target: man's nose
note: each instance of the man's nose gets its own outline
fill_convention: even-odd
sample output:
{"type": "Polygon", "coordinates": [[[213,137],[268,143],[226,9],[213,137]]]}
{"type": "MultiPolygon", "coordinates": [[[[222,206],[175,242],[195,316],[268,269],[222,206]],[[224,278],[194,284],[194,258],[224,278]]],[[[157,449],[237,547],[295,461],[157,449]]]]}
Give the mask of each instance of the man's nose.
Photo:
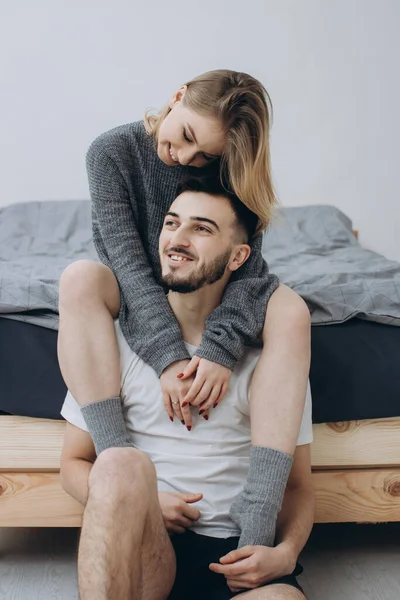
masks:
{"type": "Polygon", "coordinates": [[[190,244],[189,238],[184,228],[180,227],[178,227],[172,234],[170,239],[171,245],[172,246],[176,248],[180,246],[189,246],[190,244]]]}

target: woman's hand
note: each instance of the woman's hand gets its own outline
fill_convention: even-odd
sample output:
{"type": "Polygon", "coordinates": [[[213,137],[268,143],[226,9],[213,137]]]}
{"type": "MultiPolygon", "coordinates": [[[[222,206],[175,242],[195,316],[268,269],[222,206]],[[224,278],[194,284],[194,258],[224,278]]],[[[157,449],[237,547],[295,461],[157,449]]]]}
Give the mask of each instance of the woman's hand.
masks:
{"type": "Polygon", "coordinates": [[[168,492],[159,492],[159,501],[163,516],[164,522],[168,532],[173,533],[183,533],[188,528],[192,527],[195,521],[199,520],[200,514],[199,510],[190,504],[197,502],[202,499],[203,494],[199,493],[195,494],[183,494],[168,492]]]}
{"type": "Polygon", "coordinates": [[[232,372],[230,369],[219,364],[197,356],[195,355],[183,371],[182,382],[188,381],[190,377],[197,373],[188,393],[184,397],[182,405],[183,408],[190,404],[200,409],[202,416],[211,407],[215,408],[224,397],[228,389],[230,379],[232,372]]]}
{"type": "Polygon", "coordinates": [[[192,420],[190,406],[186,405],[183,409],[182,406],[184,398],[195,379],[193,375],[186,378],[184,382],[178,376],[192,362],[187,359],[172,363],[163,371],[160,377],[160,382],[165,409],[171,421],[173,421],[175,413],[179,420],[183,422],[190,432],[192,425],[192,420]]]}
{"type": "Polygon", "coordinates": [[[214,572],[222,574],[226,577],[228,586],[232,592],[237,592],[249,589],[257,588],[270,581],[292,573],[296,565],[296,561],[291,555],[289,551],[282,544],[273,548],[262,546],[245,546],[231,552],[220,558],[220,563],[210,563],[209,568],[214,572]]]}

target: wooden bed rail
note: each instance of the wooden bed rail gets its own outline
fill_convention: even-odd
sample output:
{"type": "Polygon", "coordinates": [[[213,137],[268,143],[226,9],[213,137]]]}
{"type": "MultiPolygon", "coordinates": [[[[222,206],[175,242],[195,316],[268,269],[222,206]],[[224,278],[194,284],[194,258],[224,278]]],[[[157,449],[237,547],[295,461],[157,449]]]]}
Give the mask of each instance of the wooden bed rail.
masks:
{"type": "MultiPolygon", "coordinates": [[[[314,425],[314,441],[312,445],[313,478],[316,495],[315,523],[338,522],[381,522],[400,521],[400,466],[399,462],[400,432],[400,418],[314,425]]],[[[0,417],[0,527],[80,527],[83,507],[63,491],[60,483],[59,465],[65,422],[21,417],[0,417]]]]}

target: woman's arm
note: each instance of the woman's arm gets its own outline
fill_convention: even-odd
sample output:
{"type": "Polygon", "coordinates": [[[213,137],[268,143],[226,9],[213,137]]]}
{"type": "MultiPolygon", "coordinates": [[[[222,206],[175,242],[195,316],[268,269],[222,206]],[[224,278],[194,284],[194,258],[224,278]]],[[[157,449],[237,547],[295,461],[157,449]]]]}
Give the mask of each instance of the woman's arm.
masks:
{"type": "Polygon", "coordinates": [[[160,375],[165,368],[173,362],[190,358],[182,339],[180,328],[171,310],[163,289],[156,281],[153,271],[140,238],[127,187],[122,174],[113,158],[109,155],[104,137],[100,136],[92,143],[87,155],[87,167],[93,211],[94,242],[101,261],[112,269],[120,287],[121,293],[129,309],[129,328],[132,334],[126,339],[133,350],[160,375]]]}
{"type": "Polygon", "coordinates": [[[267,304],[270,297],[278,286],[280,280],[274,275],[269,273],[268,266],[261,253],[262,243],[262,236],[260,235],[251,243],[251,253],[249,258],[239,270],[233,274],[224,294],[221,305],[215,309],[206,321],[206,328],[203,334],[201,346],[196,353],[197,356],[219,363],[232,369],[237,361],[241,358],[245,345],[255,340],[262,330],[264,325],[267,304]]]}

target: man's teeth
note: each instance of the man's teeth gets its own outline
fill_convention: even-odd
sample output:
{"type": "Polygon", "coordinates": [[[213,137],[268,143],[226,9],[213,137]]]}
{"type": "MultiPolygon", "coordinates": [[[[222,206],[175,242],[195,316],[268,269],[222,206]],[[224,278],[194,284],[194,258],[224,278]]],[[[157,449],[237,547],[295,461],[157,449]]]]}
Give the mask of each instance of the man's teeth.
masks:
{"type": "Polygon", "coordinates": [[[172,255],[169,257],[173,260],[178,261],[187,261],[188,259],[181,256],[173,255],[172,255]]]}

